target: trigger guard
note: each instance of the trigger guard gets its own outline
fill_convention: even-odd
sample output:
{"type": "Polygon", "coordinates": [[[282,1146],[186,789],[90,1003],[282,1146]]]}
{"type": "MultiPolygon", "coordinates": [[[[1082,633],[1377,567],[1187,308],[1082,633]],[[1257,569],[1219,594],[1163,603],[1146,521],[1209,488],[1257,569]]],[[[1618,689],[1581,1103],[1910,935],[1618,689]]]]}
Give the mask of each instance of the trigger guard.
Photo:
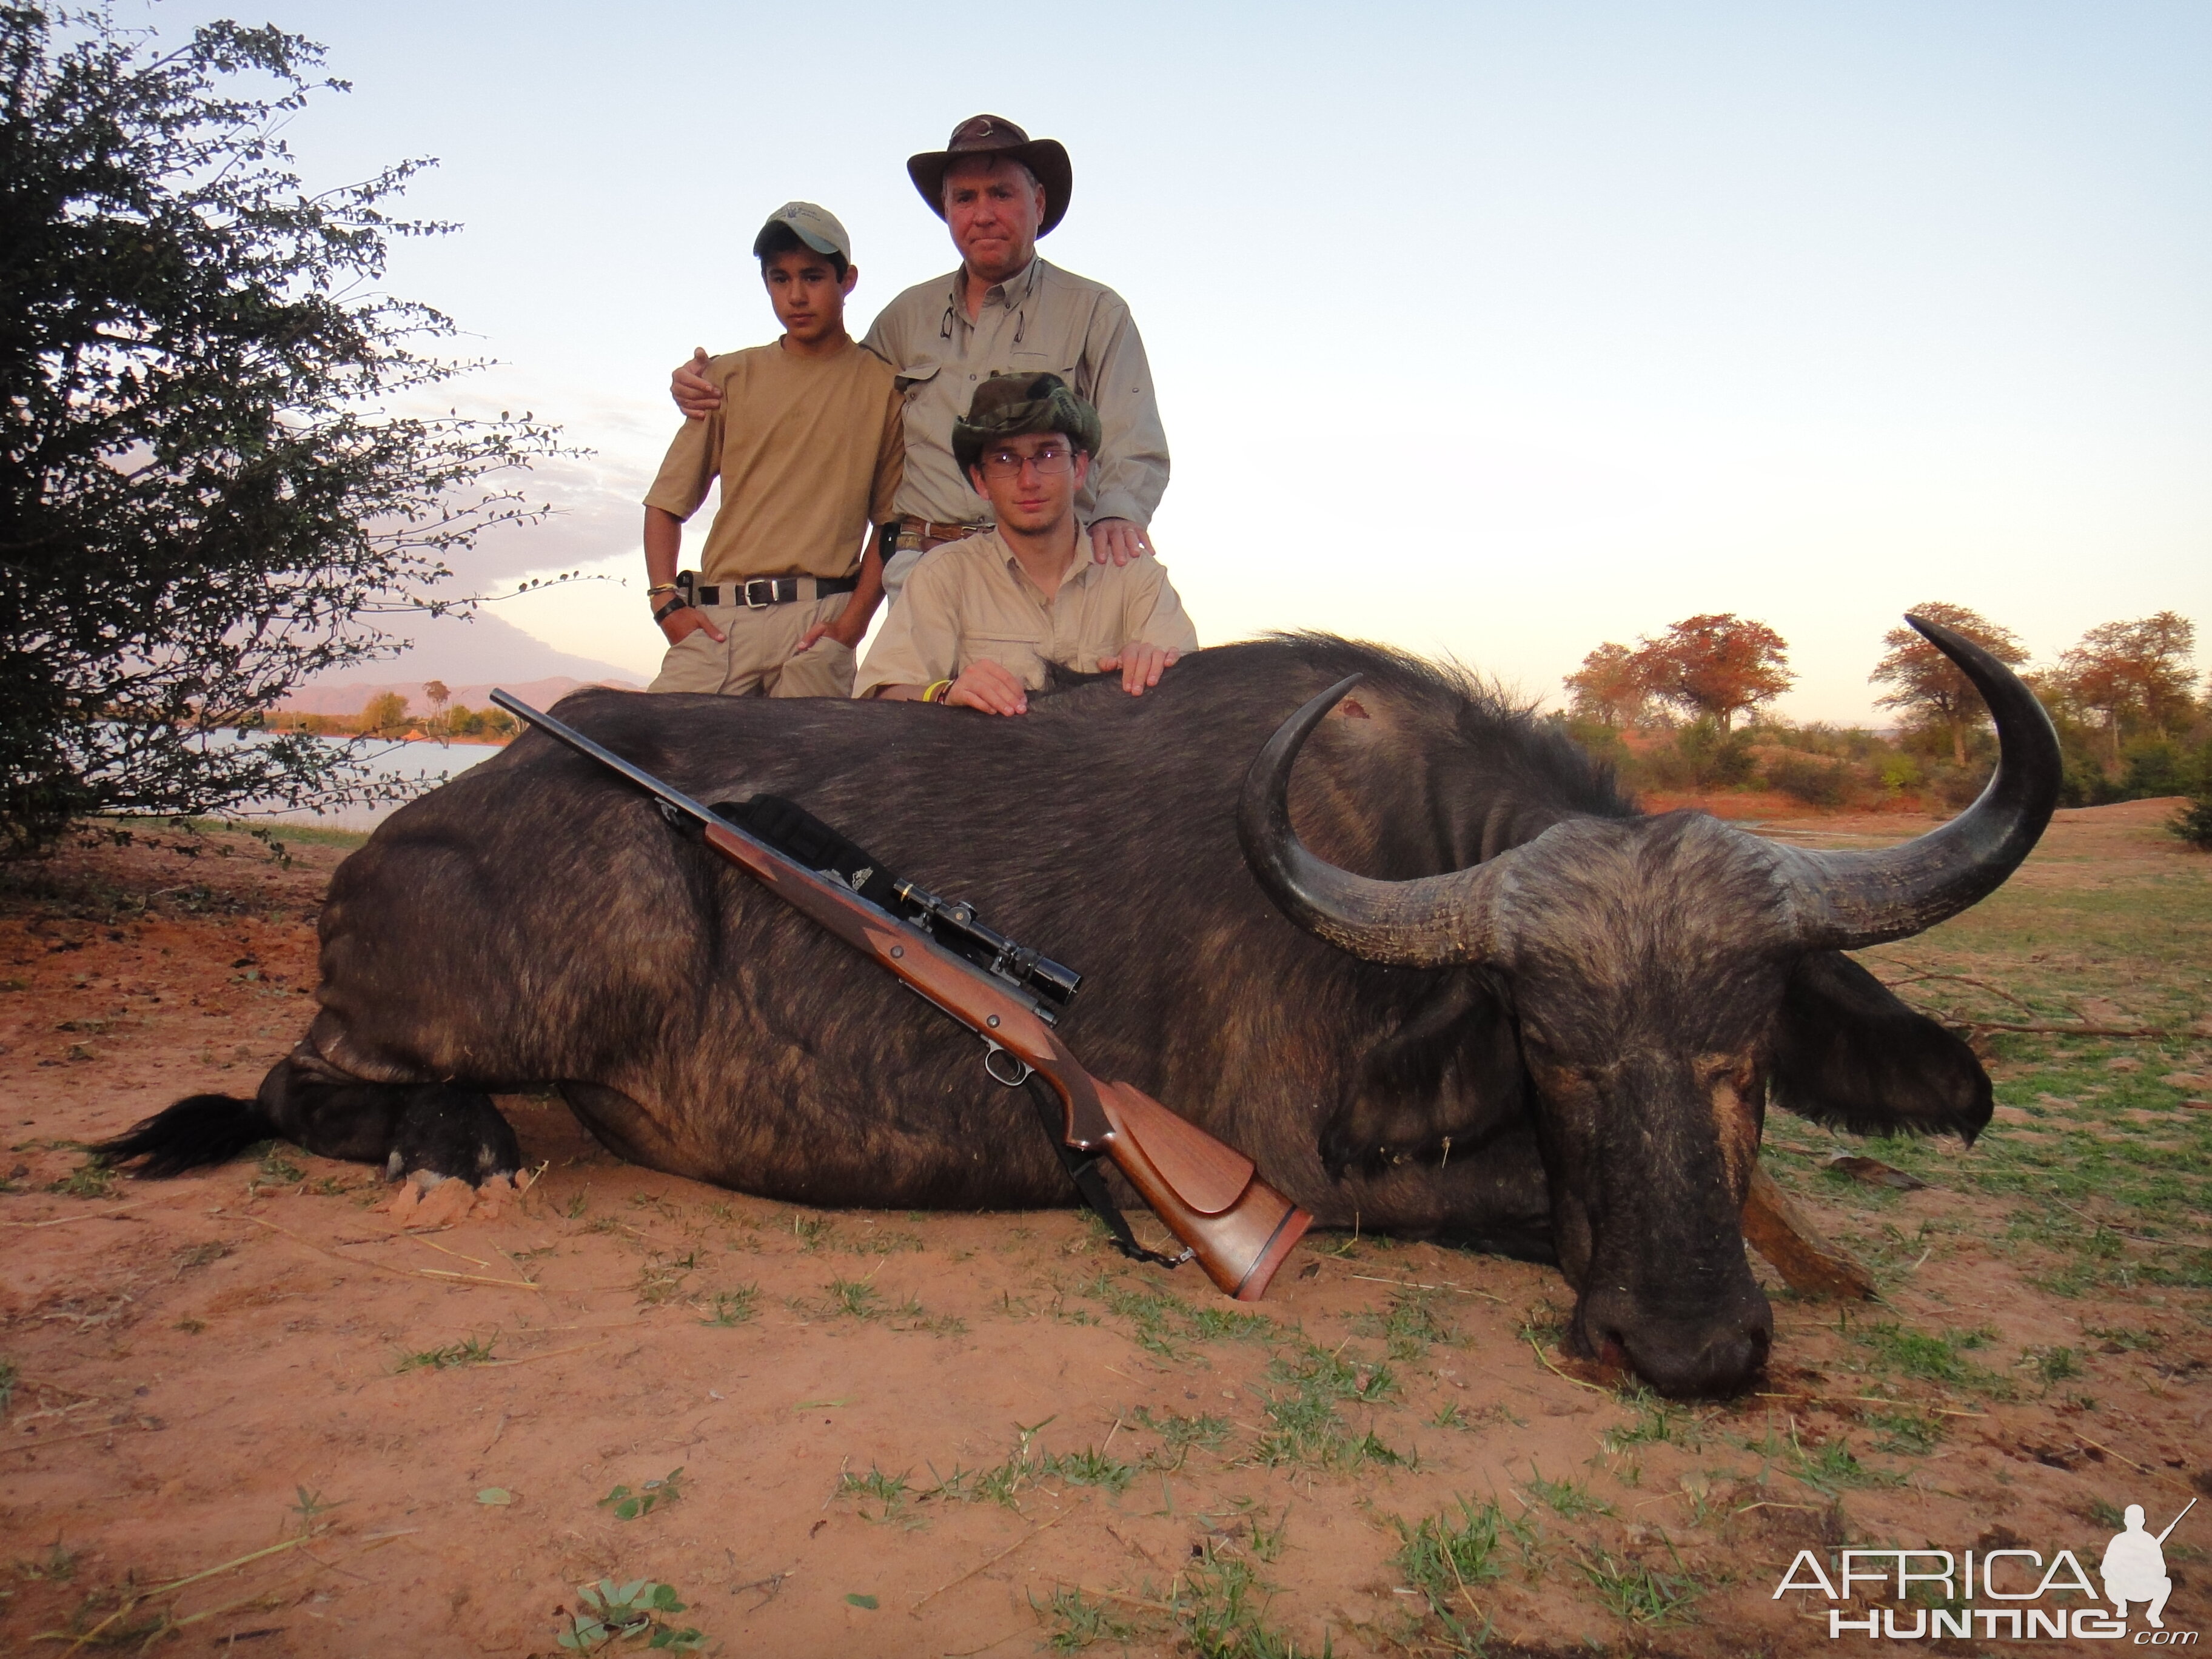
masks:
{"type": "Polygon", "coordinates": [[[1032,1073],[1032,1068],[1006,1049],[995,1044],[989,1044],[983,1064],[988,1075],[995,1082],[1006,1088],[1017,1088],[1025,1084],[1032,1073]],[[1002,1057],[1015,1070],[1012,1076],[1003,1075],[997,1063],[1002,1057]]]}

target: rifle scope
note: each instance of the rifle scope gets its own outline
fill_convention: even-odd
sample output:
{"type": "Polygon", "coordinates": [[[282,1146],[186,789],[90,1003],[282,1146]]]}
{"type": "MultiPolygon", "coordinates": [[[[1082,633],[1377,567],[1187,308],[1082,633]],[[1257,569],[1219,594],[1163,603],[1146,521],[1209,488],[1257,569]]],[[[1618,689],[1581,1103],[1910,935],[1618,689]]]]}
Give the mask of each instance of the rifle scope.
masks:
{"type": "Polygon", "coordinates": [[[913,920],[942,944],[991,972],[1018,985],[1059,1007],[1066,1007],[1079,988],[1083,977],[1079,973],[1009,939],[981,921],[971,904],[963,900],[941,898],[909,880],[900,879],[894,887],[895,896],[911,911],[913,920]]]}

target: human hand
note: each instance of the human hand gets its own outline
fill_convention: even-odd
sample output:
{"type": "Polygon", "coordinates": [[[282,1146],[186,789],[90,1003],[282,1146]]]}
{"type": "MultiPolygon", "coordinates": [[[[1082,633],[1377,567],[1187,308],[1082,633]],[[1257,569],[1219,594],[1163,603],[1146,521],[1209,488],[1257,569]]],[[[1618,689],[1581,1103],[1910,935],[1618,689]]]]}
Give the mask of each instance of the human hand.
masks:
{"type": "Polygon", "coordinates": [[[676,644],[692,633],[703,629],[713,641],[718,643],[726,641],[726,636],[701,609],[687,605],[674,609],[663,617],[659,624],[671,645],[676,644]]]}
{"type": "Polygon", "coordinates": [[[1110,560],[1119,567],[1154,550],[1147,530],[1126,519],[1109,518],[1098,520],[1090,526],[1094,562],[1103,564],[1110,560]]]}
{"type": "Polygon", "coordinates": [[[696,348],[692,357],[672,373],[671,394],[687,420],[703,420],[720,408],[723,400],[720,390],[706,377],[709,358],[703,348],[696,348]]]}
{"type": "Polygon", "coordinates": [[[1098,666],[1101,672],[1121,669],[1124,690],[1133,696],[1141,696],[1146,689],[1158,684],[1164,669],[1178,660],[1179,651],[1138,641],[1125,647],[1121,653],[1099,659],[1098,666]]]}
{"type": "Polygon", "coordinates": [[[794,657],[803,654],[821,639],[827,637],[852,649],[857,649],[859,640],[865,632],[865,627],[850,627],[842,612],[839,617],[814,623],[805,631],[793,653],[794,657]]]}
{"type": "Polygon", "coordinates": [[[957,677],[941,698],[942,702],[975,708],[985,713],[1008,715],[1024,714],[1027,708],[1027,690],[1012,672],[996,661],[983,659],[972,664],[957,677]]]}

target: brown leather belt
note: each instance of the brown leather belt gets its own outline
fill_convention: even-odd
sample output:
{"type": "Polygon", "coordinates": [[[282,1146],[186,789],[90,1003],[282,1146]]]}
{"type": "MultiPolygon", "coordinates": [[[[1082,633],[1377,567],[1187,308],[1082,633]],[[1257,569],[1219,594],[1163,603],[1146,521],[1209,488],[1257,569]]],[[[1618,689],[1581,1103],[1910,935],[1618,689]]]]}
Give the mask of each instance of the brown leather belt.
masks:
{"type": "Polygon", "coordinates": [[[693,604],[712,606],[725,604],[757,610],[801,599],[801,583],[811,581],[814,599],[854,592],[858,578],[823,579],[793,577],[757,578],[722,585],[696,585],[690,592],[693,604]]]}
{"type": "Polygon", "coordinates": [[[988,532],[994,526],[988,525],[941,523],[903,514],[898,521],[901,530],[937,543],[960,541],[988,532]]]}

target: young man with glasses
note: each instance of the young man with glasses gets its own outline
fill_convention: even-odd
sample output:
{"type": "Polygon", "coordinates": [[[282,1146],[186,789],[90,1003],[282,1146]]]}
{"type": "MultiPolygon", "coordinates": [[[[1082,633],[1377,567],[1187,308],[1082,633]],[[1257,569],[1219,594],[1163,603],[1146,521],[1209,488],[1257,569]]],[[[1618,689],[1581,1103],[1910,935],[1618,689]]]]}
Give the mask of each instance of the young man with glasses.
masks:
{"type": "Polygon", "coordinates": [[[1098,413],[1054,374],[996,376],[980,385],[967,416],[951,427],[951,448],[978,494],[988,500],[995,516],[995,529],[934,549],[915,566],[860,670],[856,696],[945,703],[1005,716],[1026,713],[1030,693],[1044,689],[1051,663],[1080,673],[1119,672],[1123,690],[1140,696],[1182,653],[1198,647],[1195,632],[1158,560],[1147,555],[1126,563],[1093,561],[1079,532],[1076,502],[1100,438],[1098,413]]]}
{"type": "Polygon", "coordinates": [[[846,332],[842,308],[858,278],[844,228],[823,208],[795,201],[777,210],[757,235],[753,250],[783,335],[775,343],[712,359],[706,366],[720,404],[705,421],[684,422],[645,501],[644,539],[653,616],[670,643],[653,690],[781,696],[848,696],[853,690],[855,649],[881,597],[881,561],[872,546],[862,555],[868,525],[887,522],[902,471],[902,403],[888,368],[846,332]],[[694,577],[678,575],[683,526],[720,477],[721,499],[694,577]]]}

